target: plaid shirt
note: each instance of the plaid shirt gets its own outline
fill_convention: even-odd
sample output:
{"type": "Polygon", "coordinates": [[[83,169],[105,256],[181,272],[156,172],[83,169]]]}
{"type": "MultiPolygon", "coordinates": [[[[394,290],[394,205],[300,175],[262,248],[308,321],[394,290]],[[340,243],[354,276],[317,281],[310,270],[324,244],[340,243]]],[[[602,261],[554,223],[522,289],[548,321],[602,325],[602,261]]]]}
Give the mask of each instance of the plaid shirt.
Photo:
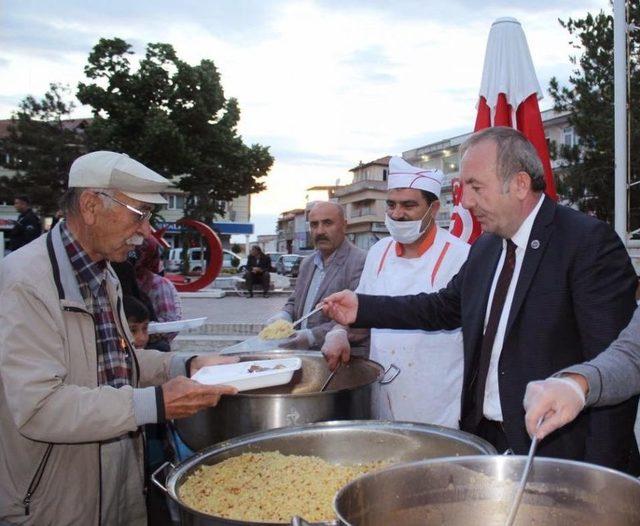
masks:
{"type": "Polygon", "coordinates": [[[97,360],[97,375],[98,385],[107,385],[118,388],[122,386],[131,384],[131,373],[132,369],[131,358],[126,349],[126,344],[124,340],[118,333],[106,286],[107,268],[106,261],[93,262],[71,234],[65,222],[62,222],[60,228],[63,243],[77,279],[87,310],[93,314],[96,332],[97,360]]]}
{"type": "MultiPolygon", "coordinates": [[[[153,307],[158,322],[166,322],[180,320],[182,317],[182,311],[181,302],[175,287],[168,279],[144,268],[143,270],[137,273],[137,282],[140,289],[147,294],[153,307]]],[[[172,340],[178,333],[172,333],[161,335],[168,341],[172,340]]]]}

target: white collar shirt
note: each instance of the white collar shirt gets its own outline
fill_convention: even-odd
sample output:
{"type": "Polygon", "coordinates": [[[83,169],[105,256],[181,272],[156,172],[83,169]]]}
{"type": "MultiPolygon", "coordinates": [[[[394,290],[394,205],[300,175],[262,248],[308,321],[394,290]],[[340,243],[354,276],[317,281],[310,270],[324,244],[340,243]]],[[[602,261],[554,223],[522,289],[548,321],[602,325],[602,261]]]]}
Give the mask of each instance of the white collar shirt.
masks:
{"type": "MultiPolygon", "coordinates": [[[[483,414],[486,419],[503,422],[499,390],[499,362],[504,342],[506,327],[524,257],[534,223],[544,199],[543,193],[535,207],[523,222],[517,232],[511,239],[516,246],[515,256],[516,260],[513,275],[510,283],[493,344],[490,363],[486,381],[483,408],[483,414]]],[[[491,307],[499,275],[506,256],[506,240],[503,240],[503,249],[496,270],[489,295],[484,323],[485,331],[487,325],[491,307]]]]}

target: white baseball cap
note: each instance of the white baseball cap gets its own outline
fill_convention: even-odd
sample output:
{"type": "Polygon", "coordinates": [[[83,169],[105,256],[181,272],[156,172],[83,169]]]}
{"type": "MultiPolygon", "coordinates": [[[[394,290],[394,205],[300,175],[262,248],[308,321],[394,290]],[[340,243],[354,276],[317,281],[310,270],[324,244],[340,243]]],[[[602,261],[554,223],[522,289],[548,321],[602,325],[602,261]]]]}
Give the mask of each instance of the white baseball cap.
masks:
{"type": "Polygon", "coordinates": [[[435,169],[426,169],[413,166],[400,157],[391,157],[389,162],[388,183],[388,189],[405,188],[410,188],[428,191],[433,194],[438,198],[440,197],[443,175],[442,171],[435,169]]]}
{"type": "Polygon", "coordinates": [[[107,151],[96,151],[81,156],[74,161],[70,169],[68,184],[69,188],[100,188],[117,190],[131,198],[145,203],[158,204],[164,204],[168,203],[159,193],[167,190],[170,185],[170,181],[137,161],[124,154],[107,151]]]}

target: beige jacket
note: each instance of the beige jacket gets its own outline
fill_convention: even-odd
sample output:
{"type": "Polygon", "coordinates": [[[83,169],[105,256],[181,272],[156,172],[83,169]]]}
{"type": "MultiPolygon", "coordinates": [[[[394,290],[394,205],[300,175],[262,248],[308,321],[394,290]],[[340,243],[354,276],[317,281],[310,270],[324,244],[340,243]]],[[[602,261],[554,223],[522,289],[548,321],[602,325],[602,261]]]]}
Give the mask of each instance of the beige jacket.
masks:
{"type": "MultiPolygon", "coordinates": [[[[100,442],[137,431],[139,424],[154,420],[148,417],[141,423],[137,400],[155,395],[153,389],[98,387],[94,318],[86,309],[57,227],[51,232],[10,255],[0,263],[0,520],[18,524],[95,525],[100,523],[101,476],[100,442]]],[[[119,281],[109,266],[108,290],[119,331],[134,354],[134,385],[141,387],[160,384],[177,372],[169,369],[177,366],[172,354],[148,350],[135,352],[123,312],[119,281]]],[[[142,469],[142,441],[138,436],[139,464],[130,469],[142,469]]]]}

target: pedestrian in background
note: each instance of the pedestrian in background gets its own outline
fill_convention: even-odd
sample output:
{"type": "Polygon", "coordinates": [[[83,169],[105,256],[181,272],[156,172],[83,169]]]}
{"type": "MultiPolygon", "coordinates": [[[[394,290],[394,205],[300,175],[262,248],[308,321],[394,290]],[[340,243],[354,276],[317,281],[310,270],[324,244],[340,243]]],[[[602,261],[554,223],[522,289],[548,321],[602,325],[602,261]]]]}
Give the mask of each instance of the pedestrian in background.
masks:
{"type": "Polygon", "coordinates": [[[10,233],[10,249],[13,251],[17,250],[40,236],[42,228],[40,219],[31,208],[31,202],[29,197],[25,195],[19,195],[14,200],[14,207],[19,213],[18,219],[14,222],[14,226],[10,233]]]}

